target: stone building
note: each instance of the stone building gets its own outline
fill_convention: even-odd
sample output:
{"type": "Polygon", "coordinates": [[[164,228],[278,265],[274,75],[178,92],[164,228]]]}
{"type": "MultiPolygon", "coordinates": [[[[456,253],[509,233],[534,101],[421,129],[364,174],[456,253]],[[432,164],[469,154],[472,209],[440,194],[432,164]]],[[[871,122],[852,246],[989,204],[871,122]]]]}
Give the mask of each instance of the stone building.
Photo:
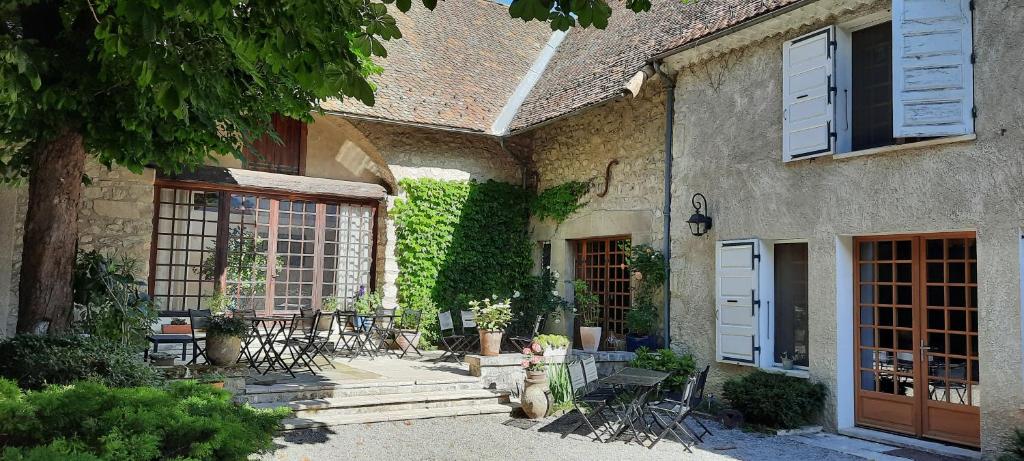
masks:
{"type": "MultiPolygon", "coordinates": [[[[1011,43],[1024,35],[1024,8],[1011,1],[925,0],[703,0],[692,4],[657,0],[648,14],[616,10],[608,29],[551,33],[545,25],[508,20],[505,8],[482,0],[452,0],[438,3],[442,14],[396,14],[405,39],[390,46],[375,108],[325,101],[326,114],[305,128],[280,124],[297,135],[267,165],[228,159],[201,172],[174,177],[150,171],[142,175],[93,167],[82,219],[81,248],[117,248],[150,264],[151,290],[182,308],[192,307],[214,286],[197,275],[217,236],[203,226],[224,212],[241,241],[278,240],[281,228],[291,232],[283,251],[314,254],[310,267],[291,267],[286,276],[311,294],[296,298],[267,296],[269,308],[318,302],[329,279],[346,294],[363,283],[377,286],[394,303],[394,228],[387,212],[404,178],[495,179],[542,190],[572,180],[593,180],[583,208],[561,223],[531,222],[538,262],[571,277],[602,279],[605,329],[625,333],[621,315],[629,309],[628,279],[621,282],[620,240],[671,250],[667,324],[671,345],[712,366],[712,385],[757,367],[822,382],[831,390],[823,423],[830,430],[899,442],[936,441],[996,452],[1007,435],[1024,423],[1024,357],[1022,353],[1024,228],[1024,77],[1015,69],[1022,55],[1011,43]],[[707,199],[701,210],[714,224],[697,237],[687,224],[697,192],[707,199]],[[355,245],[343,270],[331,250],[302,248],[331,243],[355,245]]],[[[0,239],[0,291],[9,329],[14,325],[24,191],[5,190],[9,206],[0,239]]]]}

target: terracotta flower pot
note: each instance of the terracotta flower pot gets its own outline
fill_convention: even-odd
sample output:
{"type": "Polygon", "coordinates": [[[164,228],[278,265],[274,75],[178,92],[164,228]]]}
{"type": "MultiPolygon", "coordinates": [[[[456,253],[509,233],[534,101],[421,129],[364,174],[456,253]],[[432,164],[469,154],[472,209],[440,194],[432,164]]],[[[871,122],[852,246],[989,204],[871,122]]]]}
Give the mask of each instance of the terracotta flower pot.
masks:
{"type": "Polygon", "coordinates": [[[220,382],[216,382],[208,383],[211,387],[221,389],[223,389],[225,383],[222,381],[218,381],[220,382]]]}
{"type": "Polygon", "coordinates": [[[582,349],[587,352],[595,352],[598,350],[600,343],[602,331],[602,327],[584,327],[580,326],[580,336],[582,349]]]}
{"type": "Polygon", "coordinates": [[[501,342],[503,334],[503,330],[480,330],[479,332],[481,355],[486,356],[496,356],[500,354],[501,342]]]}
{"type": "Polygon", "coordinates": [[[548,380],[545,371],[529,371],[528,369],[523,392],[521,396],[521,407],[528,418],[533,419],[538,419],[546,416],[550,407],[548,388],[548,380]]]}
{"type": "Polygon", "coordinates": [[[191,326],[187,324],[183,325],[167,324],[161,325],[161,332],[164,334],[191,334],[191,326]]]}
{"type": "Polygon", "coordinates": [[[241,338],[235,336],[213,335],[206,338],[206,355],[211,364],[221,366],[234,364],[238,358],[241,350],[241,338]]]}
{"type": "Polygon", "coordinates": [[[413,335],[411,330],[400,330],[405,334],[395,334],[394,348],[400,350],[408,350],[410,345],[418,345],[421,337],[421,333],[417,332],[413,335]]]}

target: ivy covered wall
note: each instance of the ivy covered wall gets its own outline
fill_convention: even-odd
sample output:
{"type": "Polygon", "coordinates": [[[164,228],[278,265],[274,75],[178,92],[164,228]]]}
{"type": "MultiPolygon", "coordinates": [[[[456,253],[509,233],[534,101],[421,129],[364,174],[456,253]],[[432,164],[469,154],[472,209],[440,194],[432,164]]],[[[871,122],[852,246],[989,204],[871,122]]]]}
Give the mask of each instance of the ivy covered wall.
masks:
{"type": "Polygon", "coordinates": [[[520,187],[503,182],[449,181],[433,179],[405,179],[399,182],[406,197],[397,201],[393,210],[396,227],[396,257],[400,272],[396,281],[399,305],[423,310],[424,338],[434,343],[438,337],[437,311],[444,310],[457,312],[466,307],[466,301],[495,295],[509,296],[520,287],[532,268],[531,243],[528,232],[530,194],[520,187]]]}

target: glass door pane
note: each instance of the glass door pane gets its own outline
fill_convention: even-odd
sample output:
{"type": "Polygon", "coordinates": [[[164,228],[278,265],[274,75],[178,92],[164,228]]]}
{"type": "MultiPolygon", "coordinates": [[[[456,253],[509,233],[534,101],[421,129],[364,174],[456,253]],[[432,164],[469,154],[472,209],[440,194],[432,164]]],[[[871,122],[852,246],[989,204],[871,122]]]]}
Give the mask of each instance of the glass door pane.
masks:
{"type": "Polygon", "coordinates": [[[336,299],[339,308],[348,308],[361,287],[369,286],[371,273],[373,249],[374,209],[368,206],[327,204],[325,208],[324,243],[323,254],[323,283],[320,296],[325,300],[332,298],[336,299]]]}
{"type": "Polygon", "coordinates": [[[864,391],[870,391],[899,396],[914,397],[915,382],[914,287],[913,239],[896,240],[858,241],[857,262],[858,277],[857,298],[859,343],[858,348],[859,388],[864,391]]]}
{"type": "Polygon", "coordinates": [[[254,195],[232,194],[229,209],[226,265],[225,270],[225,294],[232,298],[236,307],[240,309],[264,311],[266,306],[266,295],[268,270],[270,227],[272,200],[254,195]]]}
{"type": "Polygon", "coordinates": [[[313,296],[314,279],[316,272],[316,256],[317,204],[313,202],[281,200],[278,204],[275,247],[275,274],[273,284],[273,312],[278,313],[296,313],[301,308],[310,308],[314,307],[313,296]]]}

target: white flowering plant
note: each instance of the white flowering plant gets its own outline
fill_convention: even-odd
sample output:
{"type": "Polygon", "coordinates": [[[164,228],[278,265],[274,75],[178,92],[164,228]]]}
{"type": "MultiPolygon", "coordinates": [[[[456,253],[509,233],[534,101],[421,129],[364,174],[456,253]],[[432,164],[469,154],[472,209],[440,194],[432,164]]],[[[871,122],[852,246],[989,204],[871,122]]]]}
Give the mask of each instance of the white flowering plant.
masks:
{"type": "Polygon", "coordinates": [[[504,330],[508,325],[512,319],[511,299],[500,300],[496,299],[492,302],[490,298],[485,298],[481,301],[473,300],[468,303],[470,310],[474,313],[477,326],[479,330],[504,330]]]}

